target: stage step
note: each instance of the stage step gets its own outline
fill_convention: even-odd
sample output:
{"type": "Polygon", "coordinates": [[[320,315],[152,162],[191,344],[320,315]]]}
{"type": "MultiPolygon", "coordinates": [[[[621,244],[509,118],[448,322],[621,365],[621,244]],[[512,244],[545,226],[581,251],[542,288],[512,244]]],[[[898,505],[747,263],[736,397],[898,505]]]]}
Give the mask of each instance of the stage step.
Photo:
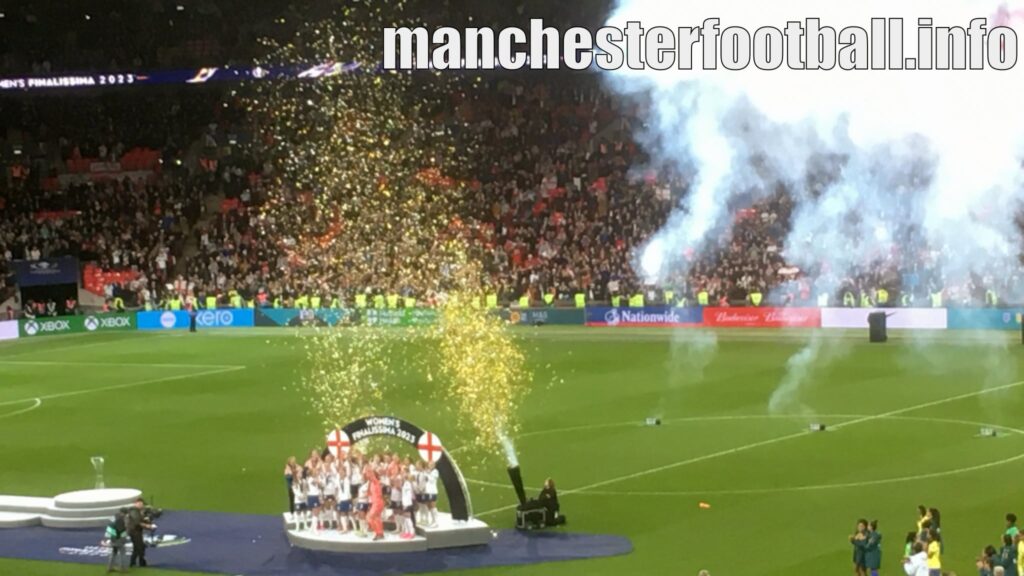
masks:
{"type": "Polygon", "coordinates": [[[54,498],[49,498],[31,497],[4,495],[0,495],[0,512],[34,513],[38,515],[45,514],[54,504],[54,498]]]}
{"type": "Polygon", "coordinates": [[[417,534],[426,538],[429,549],[438,549],[485,545],[489,544],[494,535],[490,527],[482,521],[472,518],[467,521],[454,521],[448,513],[438,512],[436,525],[432,526],[417,525],[417,534]]]}
{"type": "Polygon", "coordinates": [[[0,512],[0,528],[15,528],[35,526],[41,524],[41,518],[40,514],[16,512],[0,512]]]}
{"type": "Polygon", "coordinates": [[[287,530],[288,541],[294,546],[306,549],[318,551],[349,553],[391,553],[422,552],[428,549],[426,538],[419,536],[409,539],[402,539],[393,535],[386,535],[384,540],[375,541],[370,537],[362,537],[351,534],[341,534],[336,531],[296,530],[287,530]]]}
{"type": "Polygon", "coordinates": [[[99,528],[106,527],[113,519],[113,515],[96,517],[72,518],[43,515],[41,519],[43,526],[51,528],[71,529],[86,528],[99,528]]]}
{"type": "Polygon", "coordinates": [[[100,489],[96,490],[82,490],[59,495],[53,499],[53,506],[62,509],[82,508],[86,509],[97,508],[114,508],[131,505],[141,496],[141,491],[133,489],[100,489]]]}
{"type": "Polygon", "coordinates": [[[53,507],[48,509],[44,514],[56,518],[87,518],[106,517],[115,515],[120,509],[127,506],[115,506],[113,507],[87,508],[65,508],[53,507]]]}

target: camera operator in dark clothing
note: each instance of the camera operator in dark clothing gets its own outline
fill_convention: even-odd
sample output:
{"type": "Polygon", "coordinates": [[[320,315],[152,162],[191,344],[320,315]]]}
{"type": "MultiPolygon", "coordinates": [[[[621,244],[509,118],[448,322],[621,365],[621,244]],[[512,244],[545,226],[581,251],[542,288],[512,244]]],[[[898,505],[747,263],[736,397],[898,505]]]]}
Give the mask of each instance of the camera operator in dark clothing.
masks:
{"type": "Polygon", "coordinates": [[[133,549],[130,561],[130,566],[135,567],[137,562],[140,567],[148,566],[145,557],[145,543],[143,539],[143,530],[152,530],[156,527],[144,513],[145,507],[145,503],[142,498],[138,498],[135,502],[133,507],[129,509],[127,516],[127,531],[132,543],[133,549]]]}
{"type": "Polygon", "coordinates": [[[544,486],[539,495],[539,501],[544,505],[547,510],[547,526],[563,525],[566,521],[566,517],[560,514],[560,509],[558,501],[557,493],[553,479],[549,478],[544,481],[544,486]]]}

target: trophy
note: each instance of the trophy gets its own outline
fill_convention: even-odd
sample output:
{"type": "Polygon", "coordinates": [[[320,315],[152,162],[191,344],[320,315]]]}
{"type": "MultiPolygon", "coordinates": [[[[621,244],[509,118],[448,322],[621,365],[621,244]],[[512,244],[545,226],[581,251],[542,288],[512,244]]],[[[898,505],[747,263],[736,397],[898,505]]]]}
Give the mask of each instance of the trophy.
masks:
{"type": "Polygon", "coordinates": [[[103,474],[104,458],[101,456],[95,456],[90,459],[95,472],[95,489],[99,490],[105,488],[103,474]]]}

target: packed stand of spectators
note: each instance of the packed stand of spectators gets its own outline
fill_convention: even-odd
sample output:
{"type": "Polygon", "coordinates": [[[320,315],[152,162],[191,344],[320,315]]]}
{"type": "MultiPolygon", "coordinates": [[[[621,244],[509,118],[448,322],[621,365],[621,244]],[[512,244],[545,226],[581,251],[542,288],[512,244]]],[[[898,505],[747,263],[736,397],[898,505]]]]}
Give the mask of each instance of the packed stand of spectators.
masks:
{"type": "MultiPolygon", "coordinates": [[[[687,180],[671,172],[646,169],[650,161],[632,136],[640,118],[636,106],[610,96],[593,76],[496,78],[491,87],[451,111],[452,123],[477,135],[478,185],[470,187],[464,222],[482,251],[492,290],[508,303],[528,293],[532,303],[545,302],[545,295],[564,303],[583,292],[591,303],[644,294],[648,303],[666,303],[666,290],[672,292],[671,304],[694,303],[703,291],[711,304],[749,303],[753,294],[760,294],[765,305],[850,305],[843,297],[852,296],[854,305],[909,304],[900,298],[903,290],[919,305],[929,305],[929,296],[946,281],[938,273],[937,255],[915,240],[911,231],[902,231],[891,252],[870,265],[837,275],[826,268],[803,270],[785,262],[784,243],[790,229],[794,201],[783,191],[759,202],[741,201],[729,208],[735,219],[731,228],[714,233],[700,254],[687,254],[691,264],[685,276],[676,275],[660,286],[649,285],[633,268],[637,252],[664,223],[687,189],[687,180]],[[892,292],[886,302],[878,290],[892,292]]],[[[263,181],[270,168],[250,158],[245,166],[227,164],[220,169],[232,206],[194,232],[201,251],[188,263],[188,278],[205,294],[221,294],[235,289],[249,299],[260,293],[293,298],[313,285],[325,306],[335,295],[351,303],[353,292],[367,290],[425,298],[430,295],[379,279],[349,278],[336,272],[329,278],[308,278],[305,270],[296,277],[278,240],[260,233],[259,208],[266,196],[263,181]]],[[[952,285],[946,292],[947,303],[983,304],[986,286],[996,285],[991,276],[975,278],[967,289],[952,285]]]]}
{"type": "MultiPolygon", "coordinates": [[[[593,74],[490,75],[489,86],[447,111],[451,127],[477,136],[476,165],[462,220],[481,250],[491,290],[510,302],[528,293],[532,302],[570,301],[580,292],[590,301],[610,301],[643,293],[648,303],[664,303],[670,290],[676,303],[695,302],[699,293],[711,303],[738,303],[760,294],[771,304],[815,305],[823,293],[842,304],[847,293],[878,304],[883,287],[896,294],[908,285],[919,299],[945,286],[946,302],[983,303],[989,290],[1009,294],[1017,281],[1012,271],[988,271],[976,277],[951,279],[940,276],[941,255],[909,237],[896,239],[893,250],[869,266],[837,276],[827,269],[801,270],[784,261],[793,204],[784,192],[754,204],[730,207],[735,220],[730,230],[714,233],[699,254],[687,254],[690,269],[658,286],[647,284],[634,268],[637,252],[664,223],[689,186],[684,176],[655,165],[633,137],[644,115],[638,104],[612,96],[593,74]]],[[[141,278],[130,286],[105,286],[135,304],[156,306],[174,293],[297,296],[309,285],[322,286],[324,300],[368,289],[425,298],[391,279],[347,278],[336,273],[322,278],[297,277],[279,241],[263,233],[259,218],[272,174],[257,146],[246,146],[255,130],[241,112],[232,90],[210,86],[38,98],[19,97],[0,100],[0,155],[10,170],[0,188],[1,209],[15,216],[0,223],[0,281],[11,258],[41,258],[62,254],[76,255],[106,269],[131,269],[141,278]],[[78,158],[112,162],[138,146],[160,151],[160,174],[145,183],[118,181],[72,184],[63,192],[49,184],[78,158]],[[204,219],[205,195],[224,194],[225,209],[204,219]],[[71,216],[37,218],[39,212],[76,213],[71,216]],[[184,245],[193,241],[198,249],[186,258],[184,245]]],[[[201,0],[117,1],[100,9],[29,3],[6,9],[0,17],[0,74],[202,65],[249,61],[260,49],[257,36],[290,37],[296,23],[317,17],[306,11],[322,8],[291,5],[257,6],[201,0]]],[[[457,19],[472,13],[478,25],[509,23],[525,14],[541,15],[552,25],[578,9],[535,0],[482,7],[462,0],[445,0],[443,12],[457,19]]]]}
{"type": "Polygon", "coordinates": [[[6,259],[37,260],[61,256],[73,256],[84,262],[92,262],[104,270],[130,270],[138,277],[128,286],[107,285],[105,297],[119,296],[132,304],[141,303],[137,295],[166,283],[183,248],[185,225],[198,219],[202,208],[202,189],[183,181],[139,183],[126,179],[76,185],[62,191],[38,191],[14,196],[6,203],[13,217],[0,222],[0,247],[6,259]]]}
{"type": "Polygon", "coordinates": [[[180,90],[79,96],[57,99],[12,98],[0,101],[0,125],[3,129],[0,149],[5,165],[4,178],[0,180],[0,208],[6,216],[0,222],[0,301],[10,296],[12,283],[10,262],[15,259],[33,260],[68,255],[106,271],[127,271],[130,281],[105,284],[100,295],[124,300],[129,305],[143,305],[148,299],[155,302],[183,253],[187,230],[202,218],[205,196],[223,189],[206,158],[219,154],[217,137],[233,132],[235,112],[219,91],[180,90]],[[158,161],[144,171],[133,174],[117,171],[120,162],[138,150],[152,150],[158,161]],[[111,174],[72,173],[73,163],[83,160],[116,170],[111,174]]]}

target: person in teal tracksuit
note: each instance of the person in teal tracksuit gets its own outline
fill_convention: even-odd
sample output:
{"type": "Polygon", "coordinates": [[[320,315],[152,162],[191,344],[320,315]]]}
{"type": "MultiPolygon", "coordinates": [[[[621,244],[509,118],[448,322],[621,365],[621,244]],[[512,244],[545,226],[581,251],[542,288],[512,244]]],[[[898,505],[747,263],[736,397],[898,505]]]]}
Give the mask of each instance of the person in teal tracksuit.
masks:
{"type": "Polygon", "coordinates": [[[853,547],[853,558],[854,574],[857,576],[866,576],[865,563],[865,548],[867,541],[867,520],[862,519],[857,522],[856,532],[849,537],[849,539],[853,547]]]}
{"type": "Polygon", "coordinates": [[[870,576],[877,576],[881,565],[882,551],[881,546],[882,540],[882,536],[878,529],[878,520],[873,520],[868,526],[868,530],[864,548],[864,565],[870,576]]]}
{"type": "Polygon", "coordinates": [[[999,565],[1003,567],[1005,576],[1018,576],[1017,556],[1017,552],[1013,537],[1008,534],[1004,534],[1003,539],[1003,547],[998,551],[999,565]]]}

